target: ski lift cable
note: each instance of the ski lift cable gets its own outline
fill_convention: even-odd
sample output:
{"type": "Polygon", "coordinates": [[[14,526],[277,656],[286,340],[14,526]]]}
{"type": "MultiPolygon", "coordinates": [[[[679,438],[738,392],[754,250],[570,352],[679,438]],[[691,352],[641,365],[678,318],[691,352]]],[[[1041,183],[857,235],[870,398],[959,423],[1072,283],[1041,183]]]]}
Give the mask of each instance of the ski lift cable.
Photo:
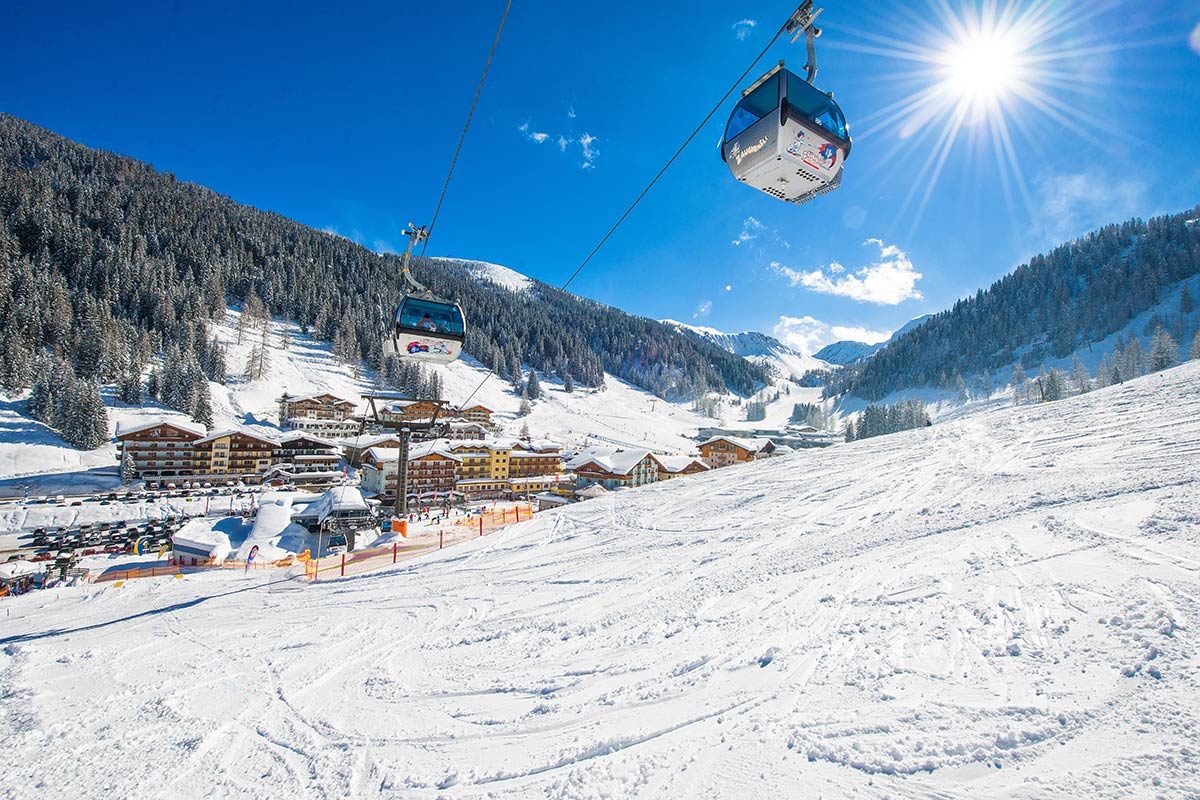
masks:
{"type": "Polygon", "coordinates": [[[512,0],[508,0],[503,13],[483,69],[467,116],[462,130],[445,180],[429,225],[423,241],[420,255],[424,257],[429,235],[433,231],[450,184],[462,148],[492,62],[495,54],[508,16],[512,5],[512,0]]]}
{"type": "Polygon", "coordinates": [[[789,30],[790,17],[788,22],[781,27],[740,75],[679,146],[663,166],[640,192],[623,212],[560,288],[565,290],[598,252],[694,139],[726,102],[730,96],[734,94],[770,49],[783,34],[789,30]]]}
{"type": "MultiPolygon", "coordinates": [[[[793,17],[789,17],[788,21],[784,23],[692,131],[645,187],[638,194],[559,289],[565,291],[573,281],[624,222],[636,207],[725,103],[738,89],[770,49],[784,33],[793,32],[793,17]]],[[[489,371],[462,404],[460,408],[467,405],[494,373],[489,371]]]]}

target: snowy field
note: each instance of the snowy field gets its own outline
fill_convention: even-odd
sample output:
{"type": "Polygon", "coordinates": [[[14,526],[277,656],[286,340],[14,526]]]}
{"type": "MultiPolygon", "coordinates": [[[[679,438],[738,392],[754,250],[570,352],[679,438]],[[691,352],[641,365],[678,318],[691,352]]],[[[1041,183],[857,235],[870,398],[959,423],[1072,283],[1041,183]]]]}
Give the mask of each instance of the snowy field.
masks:
{"type": "Polygon", "coordinates": [[[384,572],[304,587],[279,575],[211,574],[37,593],[6,601],[0,640],[0,766],[6,798],[490,797],[1179,798],[1200,796],[1200,590],[1200,362],[1140,380],[1051,405],[999,409],[924,429],[691,477],[590,501],[384,572]]]}

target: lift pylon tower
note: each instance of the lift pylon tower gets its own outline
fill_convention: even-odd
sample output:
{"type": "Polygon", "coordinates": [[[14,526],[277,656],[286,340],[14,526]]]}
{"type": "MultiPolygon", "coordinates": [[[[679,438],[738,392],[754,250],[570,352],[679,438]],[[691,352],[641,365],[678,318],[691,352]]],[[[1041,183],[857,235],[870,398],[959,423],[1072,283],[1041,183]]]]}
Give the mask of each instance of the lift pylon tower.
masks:
{"type": "Polygon", "coordinates": [[[378,429],[399,432],[399,444],[396,499],[393,514],[401,519],[408,514],[407,489],[407,465],[410,443],[414,440],[418,442],[430,441],[442,437],[447,423],[438,421],[447,405],[446,401],[414,398],[400,393],[376,392],[362,396],[368,405],[368,412],[361,417],[359,436],[363,434],[368,422],[378,429]],[[435,405],[432,418],[419,420],[384,419],[379,411],[379,405],[397,402],[423,402],[435,405]]]}

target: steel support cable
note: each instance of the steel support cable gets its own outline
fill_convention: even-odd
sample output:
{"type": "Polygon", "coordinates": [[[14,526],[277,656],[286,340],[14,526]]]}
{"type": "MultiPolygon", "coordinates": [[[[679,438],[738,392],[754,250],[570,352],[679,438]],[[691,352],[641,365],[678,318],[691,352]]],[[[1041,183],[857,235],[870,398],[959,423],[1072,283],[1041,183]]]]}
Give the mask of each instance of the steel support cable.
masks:
{"type": "Polygon", "coordinates": [[[451,163],[423,242],[420,255],[424,256],[428,241],[436,223],[449,186],[485,82],[512,5],[512,0],[508,0],[503,13],[483,69],[466,119],[453,155],[451,163]]]}
{"type": "MultiPolygon", "coordinates": [[[[770,49],[789,28],[786,21],[703,118],[650,181],[636,196],[560,288],[564,292],[572,282],[624,222],[632,212],[723,105],[745,80],[770,49]]],[[[491,377],[494,373],[489,371],[460,407],[465,407],[491,377]]]]}

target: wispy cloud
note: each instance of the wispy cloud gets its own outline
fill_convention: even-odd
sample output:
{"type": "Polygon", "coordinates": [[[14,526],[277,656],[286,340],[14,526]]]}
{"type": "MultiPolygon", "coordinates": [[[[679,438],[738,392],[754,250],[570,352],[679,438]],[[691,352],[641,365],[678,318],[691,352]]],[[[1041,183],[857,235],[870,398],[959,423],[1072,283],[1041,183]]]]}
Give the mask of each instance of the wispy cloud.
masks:
{"type": "Polygon", "coordinates": [[[777,261],[771,263],[771,268],[787,279],[793,286],[799,285],[818,293],[846,297],[857,301],[883,305],[896,305],[909,299],[921,299],[923,295],[915,286],[924,275],[916,271],[908,255],[897,246],[885,244],[881,239],[871,238],[863,244],[879,248],[879,258],[849,274],[841,263],[835,262],[815,270],[805,271],[796,270],[777,261]]]}
{"type": "Polygon", "coordinates": [[[377,253],[395,254],[398,252],[389,240],[377,239],[373,241],[370,249],[377,253]]]}
{"type": "Polygon", "coordinates": [[[738,41],[743,41],[748,38],[757,24],[757,20],[746,18],[733,23],[732,28],[738,41]]]}
{"type": "Polygon", "coordinates": [[[774,337],[801,353],[811,354],[836,341],[850,340],[864,342],[868,344],[884,341],[890,337],[890,333],[872,330],[860,327],[830,325],[811,316],[798,317],[782,315],[772,331],[774,337]]]}
{"type": "Polygon", "coordinates": [[[581,147],[582,161],[580,165],[581,169],[589,169],[593,168],[598,152],[594,145],[598,138],[586,132],[579,137],[579,143],[581,147]]]}
{"type": "Polygon", "coordinates": [[[1199,21],[1191,33],[1189,39],[1189,43],[1194,52],[1200,55],[1200,23],[1199,21]]]}
{"type": "MultiPolygon", "coordinates": [[[[525,138],[538,144],[553,140],[563,154],[574,146],[578,146],[581,160],[579,164],[580,169],[587,170],[594,168],[599,151],[595,145],[599,138],[586,132],[577,137],[561,133],[555,134],[543,131],[534,130],[528,122],[523,122],[518,127],[519,131],[525,138]]],[[[574,118],[575,114],[573,107],[568,112],[569,117],[574,118]]]]}
{"type": "Polygon", "coordinates": [[[765,227],[757,218],[750,216],[743,221],[743,225],[741,231],[735,239],[731,240],[731,244],[735,246],[740,246],[757,239],[765,227]]]}
{"type": "Polygon", "coordinates": [[[1143,205],[1148,189],[1147,183],[1139,178],[1128,175],[1112,175],[1098,167],[1091,167],[1079,173],[1050,173],[1039,176],[1035,181],[1039,211],[1036,225],[1039,244],[1056,243],[1078,236],[1102,224],[1135,216],[1143,205]]]}
{"type": "Polygon", "coordinates": [[[708,316],[711,311],[713,304],[711,300],[705,300],[699,305],[697,309],[692,315],[692,319],[700,319],[708,316]]]}
{"type": "Polygon", "coordinates": [[[573,106],[570,106],[567,111],[567,117],[570,119],[574,119],[578,116],[573,106]]]}
{"type": "Polygon", "coordinates": [[[518,126],[518,129],[526,138],[539,144],[546,142],[550,138],[550,134],[544,132],[531,130],[529,123],[525,122],[518,126]]]}

